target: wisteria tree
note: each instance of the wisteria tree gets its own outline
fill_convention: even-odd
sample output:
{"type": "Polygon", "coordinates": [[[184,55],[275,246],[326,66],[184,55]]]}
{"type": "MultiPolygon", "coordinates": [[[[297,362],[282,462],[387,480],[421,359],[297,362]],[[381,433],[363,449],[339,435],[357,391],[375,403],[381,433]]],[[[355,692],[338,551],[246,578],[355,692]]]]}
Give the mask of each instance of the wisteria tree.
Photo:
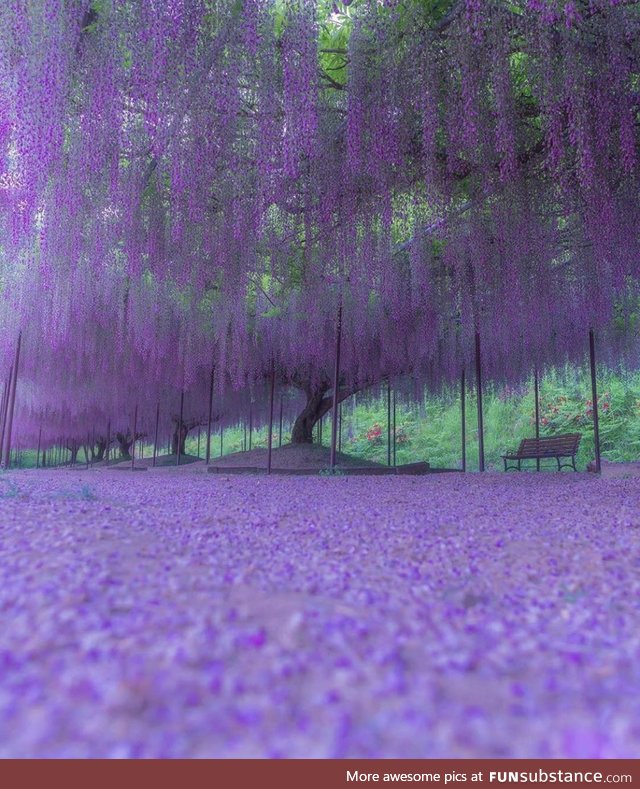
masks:
{"type": "Polygon", "coordinates": [[[514,379],[533,367],[580,353],[589,327],[625,334],[638,306],[638,82],[640,59],[638,3],[621,0],[520,0],[516,2],[461,0],[350,3],[181,0],[147,3],[118,0],[7,1],[0,11],[0,193],[3,305],[2,370],[10,371],[19,330],[24,335],[20,374],[25,383],[17,405],[20,431],[33,439],[43,423],[48,435],[84,440],[88,430],[112,417],[126,431],[134,402],[147,403],[145,431],[158,400],[167,419],[182,391],[193,393],[191,420],[202,415],[211,368],[216,369],[216,395],[259,386],[271,375],[302,390],[306,401],[294,428],[294,441],[309,441],[314,424],[332,405],[334,353],[339,315],[343,352],[338,397],[403,372],[432,383],[455,380],[472,356],[474,335],[481,334],[487,375],[514,379]]]}

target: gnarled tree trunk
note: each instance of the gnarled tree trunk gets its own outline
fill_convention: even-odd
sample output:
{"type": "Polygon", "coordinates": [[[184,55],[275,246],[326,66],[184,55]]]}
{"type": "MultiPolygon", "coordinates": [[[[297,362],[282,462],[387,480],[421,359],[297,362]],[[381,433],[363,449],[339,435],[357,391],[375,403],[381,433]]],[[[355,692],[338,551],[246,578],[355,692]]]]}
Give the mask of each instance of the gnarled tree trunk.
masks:
{"type": "Polygon", "coordinates": [[[79,449],[79,445],[74,441],[70,441],[72,442],[67,443],[65,448],[72,454],[68,462],[70,466],[76,465],[77,460],[77,456],[79,449]]]}
{"type": "MultiPolygon", "coordinates": [[[[308,382],[303,383],[298,379],[290,382],[295,386],[303,391],[306,396],[306,404],[295,420],[292,430],[291,443],[296,444],[313,443],[313,430],[318,421],[333,408],[333,394],[326,395],[332,388],[329,383],[322,383],[313,388],[309,388],[308,382]]],[[[347,387],[341,386],[338,391],[338,404],[357,392],[377,382],[372,380],[357,384],[353,384],[347,387]]]]}
{"type": "MultiPolygon", "coordinates": [[[[124,433],[120,432],[116,433],[116,442],[117,440],[121,460],[131,460],[130,450],[133,443],[130,428],[124,433]]],[[[135,437],[136,441],[146,437],[146,433],[142,432],[136,432],[135,437]]]]}
{"type": "Polygon", "coordinates": [[[97,437],[95,440],[95,449],[94,446],[90,446],[91,456],[91,462],[99,462],[103,460],[106,449],[106,439],[102,437],[97,437]]]}
{"type": "Polygon", "coordinates": [[[188,420],[183,420],[181,425],[179,415],[172,416],[173,429],[171,441],[171,450],[173,455],[178,454],[178,448],[181,456],[186,454],[185,444],[186,439],[190,431],[196,427],[206,424],[202,418],[195,418],[188,420]]]}
{"type": "Polygon", "coordinates": [[[174,427],[171,440],[171,450],[173,455],[180,453],[180,455],[186,454],[185,445],[186,439],[188,432],[184,423],[180,426],[179,420],[174,422],[174,427]]]}
{"type": "Polygon", "coordinates": [[[121,460],[131,460],[130,449],[133,442],[131,438],[130,433],[124,434],[119,433],[115,435],[118,443],[119,455],[121,460]]]}
{"type": "Polygon", "coordinates": [[[303,409],[298,415],[294,423],[291,436],[291,443],[296,444],[313,443],[313,430],[317,422],[331,409],[333,397],[325,397],[326,388],[322,388],[317,390],[310,390],[306,391],[307,401],[303,409]]]}

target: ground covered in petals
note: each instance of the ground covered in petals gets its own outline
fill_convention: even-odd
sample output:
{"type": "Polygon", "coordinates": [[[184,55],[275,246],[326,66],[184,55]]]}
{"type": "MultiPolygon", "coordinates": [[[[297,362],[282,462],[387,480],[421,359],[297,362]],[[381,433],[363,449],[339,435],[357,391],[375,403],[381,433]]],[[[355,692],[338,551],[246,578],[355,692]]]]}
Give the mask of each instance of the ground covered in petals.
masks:
{"type": "Polygon", "coordinates": [[[0,752],[2,757],[493,757],[640,757],[640,479],[599,479],[583,474],[441,475],[417,478],[229,477],[162,470],[139,473],[106,470],[10,472],[0,476],[0,752]]]}

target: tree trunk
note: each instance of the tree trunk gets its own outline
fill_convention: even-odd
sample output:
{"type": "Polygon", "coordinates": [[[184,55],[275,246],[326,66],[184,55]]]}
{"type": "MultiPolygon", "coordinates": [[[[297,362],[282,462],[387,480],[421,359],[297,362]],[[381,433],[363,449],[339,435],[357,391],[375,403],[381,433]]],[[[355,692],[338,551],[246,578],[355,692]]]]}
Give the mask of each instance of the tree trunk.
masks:
{"type": "Polygon", "coordinates": [[[93,447],[91,446],[92,462],[99,462],[103,460],[106,448],[106,439],[98,438],[95,443],[95,452],[93,447]]]}
{"type": "Polygon", "coordinates": [[[76,464],[79,447],[76,443],[71,443],[66,446],[66,449],[70,452],[71,456],[68,462],[70,466],[74,466],[76,464]]]}
{"type": "Polygon", "coordinates": [[[171,418],[173,425],[173,429],[171,439],[171,451],[173,455],[177,454],[179,447],[181,456],[186,454],[185,444],[186,439],[191,430],[206,423],[206,421],[199,417],[187,419],[183,419],[182,424],[180,424],[180,417],[176,415],[171,418]]]}
{"type": "Polygon", "coordinates": [[[130,449],[132,441],[129,435],[123,436],[119,434],[117,437],[118,446],[121,460],[131,460],[130,449]]]}
{"type": "MultiPolygon", "coordinates": [[[[121,460],[131,460],[131,455],[130,450],[134,440],[137,441],[146,437],[146,433],[142,432],[136,432],[135,437],[132,439],[130,429],[127,429],[126,433],[117,432],[115,437],[117,441],[121,460]]],[[[106,448],[106,440],[105,442],[105,450],[106,448]]]]}
{"type": "Polygon", "coordinates": [[[185,444],[188,431],[186,424],[179,425],[179,420],[174,420],[174,425],[171,442],[171,451],[173,455],[177,455],[179,450],[180,455],[186,455],[185,444]]]}
{"type": "Polygon", "coordinates": [[[316,424],[322,416],[330,410],[333,398],[325,398],[326,389],[311,392],[307,391],[307,401],[305,406],[297,417],[293,426],[291,437],[291,443],[296,444],[313,443],[313,430],[316,424]]]}

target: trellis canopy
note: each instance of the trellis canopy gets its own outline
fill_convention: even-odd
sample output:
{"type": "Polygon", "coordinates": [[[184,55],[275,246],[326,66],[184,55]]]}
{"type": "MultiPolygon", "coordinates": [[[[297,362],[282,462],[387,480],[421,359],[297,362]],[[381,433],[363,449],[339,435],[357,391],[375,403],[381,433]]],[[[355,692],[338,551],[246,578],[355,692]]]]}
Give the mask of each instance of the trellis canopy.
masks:
{"type": "Polygon", "coordinates": [[[408,372],[433,384],[453,379],[472,355],[474,333],[481,333],[488,376],[516,378],[532,367],[583,353],[589,327],[599,329],[604,351],[619,353],[636,334],[639,240],[638,127],[640,95],[640,3],[621,0],[421,0],[338,3],[268,0],[5,0],[0,7],[0,282],[1,294],[0,372],[7,375],[22,330],[21,390],[16,418],[26,439],[44,423],[51,436],[78,431],[127,411],[132,401],[171,408],[181,388],[205,400],[211,366],[230,417],[243,401],[228,393],[260,386],[273,364],[279,378],[307,390],[329,385],[337,307],[343,305],[343,380],[349,388],[408,372]]]}

